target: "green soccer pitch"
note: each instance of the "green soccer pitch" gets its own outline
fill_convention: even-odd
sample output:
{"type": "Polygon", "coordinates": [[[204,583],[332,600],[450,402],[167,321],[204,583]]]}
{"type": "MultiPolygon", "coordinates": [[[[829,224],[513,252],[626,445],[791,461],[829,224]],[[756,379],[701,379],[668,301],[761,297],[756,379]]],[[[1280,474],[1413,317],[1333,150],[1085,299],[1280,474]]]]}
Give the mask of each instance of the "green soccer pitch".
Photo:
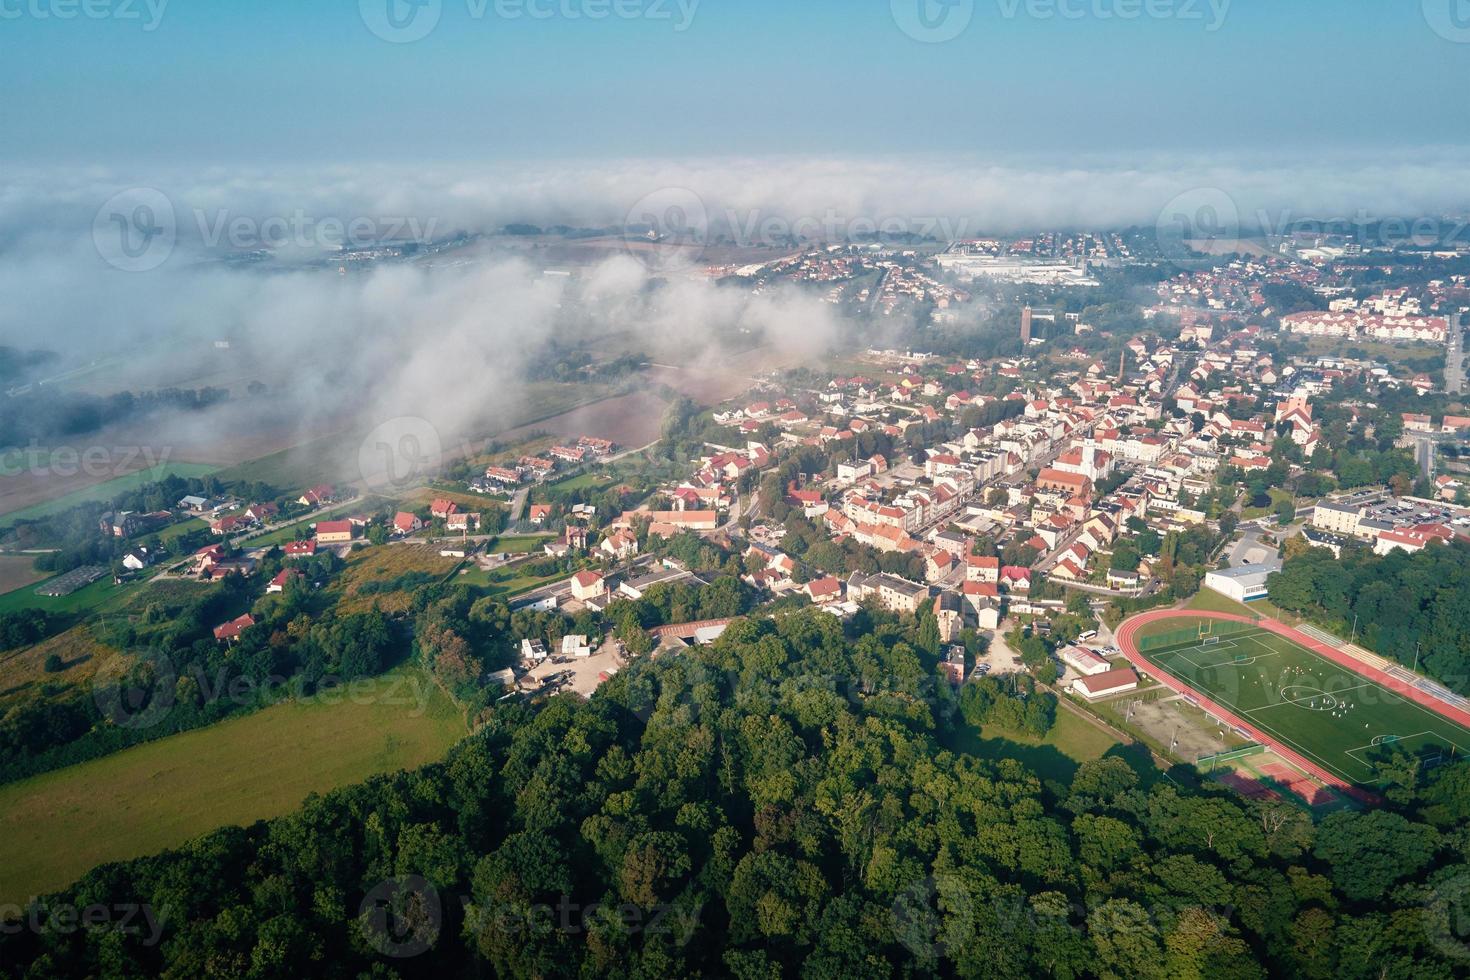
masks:
{"type": "Polygon", "coordinates": [[[1340,666],[1282,636],[1257,628],[1188,645],[1147,652],[1145,656],[1162,670],[1302,756],[1347,782],[1365,784],[1375,779],[1371,757],[1390,745],[1423,755],[1427,761],[1447,760],[1470,753],[1470,730],[1399,695],[1368,678],[1340,666]]]}

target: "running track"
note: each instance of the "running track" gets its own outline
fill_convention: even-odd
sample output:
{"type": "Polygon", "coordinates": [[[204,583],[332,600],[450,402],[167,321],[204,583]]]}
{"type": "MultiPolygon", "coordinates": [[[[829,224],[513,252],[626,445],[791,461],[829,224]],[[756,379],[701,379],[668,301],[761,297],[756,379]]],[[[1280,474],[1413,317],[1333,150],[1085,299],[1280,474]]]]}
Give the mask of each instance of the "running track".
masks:
{"type": "Polygon", "coordinates": [[[1169,675],[1139,652],[1136,642],[1138,628],[1158,621],[1182,617],[1253,624],[1288,639],[1331,662],[1465,727],[1470,728],[1470,713],[1440,701],[1401,680],[1358,660],[1343,652],[1271,619],[1256,620],[1244,615],[1201,611],[1166,609],[1143,613],[1124,622],[1114,634],[1119,647],[1134,667],[1157,679],[1171,689],[1195,699],[1210,713],[1251,734],[1254,738],[1303,770],[1365,802],[1376,802],[1379,798],[1333,775],[1204,695],[1169,675]]]}

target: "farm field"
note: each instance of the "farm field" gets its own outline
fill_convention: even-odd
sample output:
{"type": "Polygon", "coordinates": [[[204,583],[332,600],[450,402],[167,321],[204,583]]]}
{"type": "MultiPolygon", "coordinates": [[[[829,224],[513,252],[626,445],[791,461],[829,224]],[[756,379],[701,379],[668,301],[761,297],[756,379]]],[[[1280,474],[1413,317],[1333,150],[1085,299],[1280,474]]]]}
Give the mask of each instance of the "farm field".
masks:
{"type": "Polygon", "coordinates": [[[35,584],[48,577],[48,573],[36,571],[34,567],[35,555],[0,555],[0,595],[35,584]]]}
{"type": "Polygon", "coordinates": [[[172,476],[191,478],[205,476],[217,471],[218,467],[197,463],[166,463],[118,477],[17,510],[5,511],[4,495],[0,495],[0,530],[18,521],[39,518],[82,504],[109,500],[118,494],[172,476]]]}
{"type": "Polygon", "coordinates": [[[381,773],[416,767],[439,759],[466,731],[457,709],[418,668],[404,668],[370,682],[360,697],[337,695],[307,702],[290,702],[0,788],[0,903],[17,902],[64,887],[97,864],[155,853],[229,824],[244,825],[292,811],[311,793],[322,793],[381,773]]]}
{"type": "MultiPolygon", "coordinates": [[[[69,613],[86,612],[126,593],[132,587],[126,585],[121,588],[115,585],[110,574],[66,596],[58,597],[40,596],[34,591],[39,583],[30,584],[0,596],[0,614],[26,608],[37,608],[52,612],[69,613]]],[[[48,580],[58,576],[48,576],[48,580]]]]}
{"type": "MultiPolygon", "coordinates": [[[[1163,671],[1207,697],[1279,743],[1347,783],[1371,783],[1375,776],[1372,758],[1392,745],[1431,759],[1458,757],[1470,748],[1470,729],[1402,696],[1366,676],[1343,667],[1284,636],[1242,623],[1239,632],[1222,632],[1169,644],[1170,636],[1154,631],[1151,635],[1162,646],[1148,650],[1149,636],[1140,636],[1143,655],[1163,671]]],[[[1200,618],[1187,615],[1150,624],[1162,630],[1199,631],[1200,618]]]]}
{"type": "Polygon", "coordinates": [[[579,403],[568,405],[544,392],[527,404],[525,413],[530,419],[498,435],[497,440],[504,442],[527,438],[543,433],[562,438],[574,438],[585,435],[612,440],[621,450],[642,447],[658,439],[668,404],[653,394],[644,392],[614,396],[607,386],[588,385],[581,388],[599,400],[589,400],[584,396],[579,403]]]}

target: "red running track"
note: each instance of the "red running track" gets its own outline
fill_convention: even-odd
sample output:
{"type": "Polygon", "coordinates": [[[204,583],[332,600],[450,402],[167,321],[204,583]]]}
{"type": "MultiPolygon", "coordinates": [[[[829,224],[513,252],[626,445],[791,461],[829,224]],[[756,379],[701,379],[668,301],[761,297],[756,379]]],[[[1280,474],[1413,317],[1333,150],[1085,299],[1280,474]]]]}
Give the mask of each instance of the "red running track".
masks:
{"type": "Polygon", "coordinates": [[[1166,619],[1188,618],[1250,623],[1288,639],[1339,666],[1372,681],[1409,700],[1463,726],[1470,728],[1470,713],[1441,701],[1407,683],[1328,645],[1274,620],[1227,613],[1187,610],[1164,609],[1143,613],[1124,622],[1115,633],[1119,648],[1134,666],[1159,680],[1171,689],[1195,699],[1212,714],[1250,733],[1254,738],[1303,770],[1365,802],[1377,802],[1380,798],[1333,775],[1204,695],[1171,676],[1147,659],[1138,649],[1135,639],[1138,628],[1166,619]]]}

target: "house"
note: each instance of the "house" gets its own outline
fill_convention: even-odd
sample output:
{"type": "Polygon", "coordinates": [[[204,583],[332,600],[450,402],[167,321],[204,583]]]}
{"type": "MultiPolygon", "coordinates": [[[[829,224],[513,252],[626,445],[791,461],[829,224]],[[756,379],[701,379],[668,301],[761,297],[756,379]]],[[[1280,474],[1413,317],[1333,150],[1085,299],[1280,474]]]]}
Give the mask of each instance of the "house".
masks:
{"type": "Polygon", "coordinates": [[[255,619],[248,613],[233,620],[214,628],[213,633],[216,640],[223,642],[233,642],[238,639],[245,629],[255,625],[255,619]]]}
{"type": "MultiPolygon", "coordinates": [[[[352,522],[348,520],[318,522],[316,526],[315,546],[334,544],[350,543],[353,539],[354,529],[352,522]]],[[[288,545],[287,555],[292,553],[288,545]]]]}
{"type": "Polygon", "coordinates": [[[477,513],[466,512],[457,510],[446,517],[446,529],[452,531],[479,531],[481,522],[481,515],[477,513]]]}
{"type": "Polygon", "coordinates": [[[140,571],[153,563],[154,557],[147,548],[141,547],[130,551],[121,559],[121,564],[126,568],[133,571],[140,571]]]}
{"type": "Polygon", "coordinates": [[[621,560],[634,556],[639,552],[637,537],[630,529],[621,528],[613,531],[601,541],[600,550],[617,560],[621,560]]]}
{"type": "Polygon", "coordinates": [[[235,515],[228,515],[212,522],[210,526],[212,533],[218,536],[226,536],[244,527],[247,523],[242,517],[235,515]]]}
{"type": "Polygon", "coordinates": [[[1001,563],[999,558],[971,555],[967,558],[966,567],[966,581],[998,584],[1000,577],[1001,563]]]}
{"type": "Polygon", "coordinates": [[[571,579],[569,584],[573,599],[584,602],[594,600],[606,595],[608,591],[605,579],[600,573],[588,569],[575,574],[571,579]]]}
{"type": "Polygon", "coordinates": [[[267,522],[279,512],[279,507],[271,502],[262,504],[252,504],[243,512],[243,516],[249,521],[258,524],[267,522]]]}
{"type": "Polygon", "coordinates": [[[930,582],[937,582],[947,577],[956,564],[954,558],[948,551],[940,550],[930,555],[925,561],[925,579],[930,582]]]}
{"type": "Polygon", "coordinates": [[[1004,566],[1001,571],[1000,582],[1009,592],[1018,593],[1026,593],[1030,591],[1031,583],[1031,571],[1027,568],[1016,566],[1004,566]]]}
{"type": "Polygon", "coordinates": [[[491,482],[508,486],[515,486],[522,482],[521,471],[497,466],[488,466],[485,472],[485,479],[491,482]]]}
{"type": "Polygon", "coordinates": [[[529,519],[532,524],[539,527],[545,524],[551,517],[552,509],[551,504],[531,504],[529,511],[529,519]]]}
{"type": "Polygon", "coordinates": [[[583,463],[588,451],[580,447],[554,446],[549,450],[549,454],[558,459],[574,463],[583,463]]]}
{"type": "MultiPolygon", "coordinates": [[[[294,541],[288,542],[282,547],[285,557],[290,558],[311,557],[316,553],[317,545],[317,539],[309,539],[302,541],[294,541]]],[[[348,526],[350,532],[351,527],[350,522],[348,526]]]]}
{"type": "Polygon", "coordinates": [[[336,496],[334,487],[324,484],[309,489],[296,501],[303,506],[314,507],[333,502],[336,496]]]}
{"type": "Polygon", "coordinates": [[[1139,684],[1139,678],[1131,668],[1119,668],[1094,675],[1080,678],[1072,683],[1071,690],[1075,693],[1092,700],[1136,689],[1139,684]]]}
{"type": "Polygon", "coordinates": [[[292,568],[284,569],[275,576],[267,586],[266,594],[280,594],[284,592],[289,582],[293,580],[300,580],[303,576],[299,570],[292,568]]]}
{"type": "Polygon", "coordinates": [[[966,661],[965,650],[963,646],[956,645],[948,648],[945,658],[941,665],[951,684],[957,686],[963,683],[965,675],[965,667],[966,661]]]}
{"type": "Polygon", "coordinates": [[[808,582],[805,588],[806,593],[813,603],[819,605],[840,601],[843,593],[841,580],[830,576],[808,582]]]}
{"type": "Polygon", "coordinates": [[[521,652],[523,661],[533,664],[537,664],[545,660],[549,655],[545,642],[537,637],[536,639],[521,639],[521,652]]]}
{"type": "Polygon", "coordinates": [[[453,502],[446,499],[436,499],[431,502],[430,509],[430,514],[433,519],[444,520],[457,511],[457,505],[453,502]]]}
{"type": "Polygon", "coordinates": [[[402,536],[406,536],[422,529],[423,523],[421,519],[412,513],[404,512],[398,512],[393,519],[392,525],[395,533],[402,536]]]}

